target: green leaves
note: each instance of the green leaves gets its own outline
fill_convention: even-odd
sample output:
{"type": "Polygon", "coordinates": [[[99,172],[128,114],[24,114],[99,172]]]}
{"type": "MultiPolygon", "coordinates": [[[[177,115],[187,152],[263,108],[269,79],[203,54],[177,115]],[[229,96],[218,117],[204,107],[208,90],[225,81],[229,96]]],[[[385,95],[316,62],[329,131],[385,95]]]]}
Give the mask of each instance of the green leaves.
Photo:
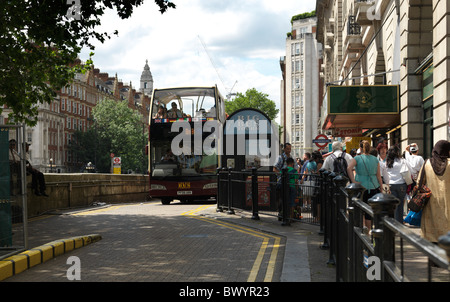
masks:
{"type": "MultiPolygon", "coordinates": [[[[91,66],[93,60],[89,60],[82,66],[72,66],[83,46],[94,48],[90,40],[95,39],[102,42],[111,37],[108,32],[101,33],[96,31],[101,17],[107,8],[116,8],[119,16],[124,19],[130,17],[134,8],[142,4],[144,0],[80,0],[80,20],[66,18],[70,5],[64,0],[19,0],[0,0],[0,114],[3,105],[12,110],[10,117],[16,122],[23,122],[31,126],[35,126],[38,112],[35,106],[45,103],[51,103],[55,97],[55,93],[70,82],[77,72],[82,72],[91,66]]],[[[175,8],[175,4],[162,0],[155,0],[162,13],[169,8],[175,8]]]]}
{"type": "Polygon", "coordinates": [[[90,161],[96,165],[98,171],[108,173],[110,165],[110,159],[109,155],[113,153],[117,156],[122,158],[122,171],[132,170],[145,171],[147,167],[146,162],[146,158],[143,153],[144,148],[147,141],[147,130],[142,120],[142,116],[137,112],[128,107],[128,101],[117,102],[113,100],[106,99],[102,101],[93,109],[94,125],[85,133],[77,133],[75,142],[71,148],[78,160],[86,163],[90,161]]]}
{"type": "Polygon", "coordinates": [[[233,101],[225,101],[225,108],[226,112],[230,115],[234,112],[240,109],[245,108],[251,108],[258,109],[267,114],[270,120],[274,120],[279,112],[279,109],[276,109],[276,103],[269,99],[267,94],[258,91],[254,88],[248,89],[245,93],[245,95],[241,93],[237,93],[237,95],[233,101]]]}

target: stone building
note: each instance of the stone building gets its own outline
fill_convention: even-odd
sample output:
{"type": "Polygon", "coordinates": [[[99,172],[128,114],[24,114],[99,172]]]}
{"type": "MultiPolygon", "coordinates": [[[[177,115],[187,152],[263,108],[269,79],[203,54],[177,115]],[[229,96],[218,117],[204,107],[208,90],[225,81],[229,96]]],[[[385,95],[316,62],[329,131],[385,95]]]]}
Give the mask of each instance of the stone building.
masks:
{"type": "Polygon", "coordinates": [[[316,136],[318,132],[318,114],[319,110],[318,103],[319,96],[318,65],[318,58],[321,52],[321,45],[317,43],[315,35],[317,19],[313,15],[304,17],[294,16],[291,21],[292,29],[286,39],[286,56],[281,58],[280,63],[283,75],[283,81],[281,87],[281,118],[283,129],[282,142],[289,142],[292,146],[292,155],[295,157],[301,157],[304,152],[312,152],[313,146],[312,141],[316,136]]]}
{"type": "MultiPolygon", "coordinates": [[[[40,104],[39,108],[37,125],[33,127],[26,127],[26,139],[30,144],[30,157],[34,167],[44,172],[59,172],[63,173],[78,172],[84,164],[74,157],[70,151],[69,146],[73,135],[76,130],[85,131],[93,125],[92,110],[98,102],[104,99],[112,99],[118,101],[128,100],[128,107],[137,110],[141,113],[143,127],[148,127],[151,92],[153,88],[153,80],[147,62],[144,67],[143,76],[147,81],[148,85],[139,91],[133,88],[132,83],[124,84],[116,75],[112,77],[107,73],[103,73],[97,68],[93,68],[84,74],[77,74],[72,82],[58,92],[52,104],[40,104]]],[[[7,117],[9,109],[4,109],[2,116],[7,117]]],[[[7,118],[3,118],[3,122],[7,122],[7,118]]],[[[82,64],[78,59],[77,64],[82,64]]]]}
{"type": "Polygon", "coordinates": [[[370,136],[375,143],[382,138],[387,139],[390,145],[397,143],[404,149],[410,143],[417,142],[423,156],[429,157],[434,143],[442,139],[449,139],[449,72],[449,29],[447,25],[450,9],[450,2],[442,0],[316,0],[316,11],[318,19],[317,39],[324,47],[320,76],[321,82],[324,88],[321,116],[322,131],[327,132],[337,128],[360,127],[365,136],[370,136]],[[340,114],[333,113],[330,108],[336,105],[329,88],[333,86],[365,86],[379,94],[385,89],[394,86],[398,88],[398,98],[391,100],[398,109],[396,114],[383,112],[340,114]]]}

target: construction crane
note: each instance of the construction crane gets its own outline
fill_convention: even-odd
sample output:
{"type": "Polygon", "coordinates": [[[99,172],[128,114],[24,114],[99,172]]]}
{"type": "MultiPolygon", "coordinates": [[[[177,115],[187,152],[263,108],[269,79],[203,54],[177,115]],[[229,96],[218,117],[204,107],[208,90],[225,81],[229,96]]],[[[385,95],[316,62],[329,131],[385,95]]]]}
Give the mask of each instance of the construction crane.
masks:
{"type": "MultiPolygon", "coordinates": [[[[220,74],[217,67],[208,51],[208,50],[204,42],[198,34],[198,39],[199,39],[207,55],[221,82],[224,88],[227,90],[227,87],[226,87],[220,74]]],[[[226,96],[228,100],[230,100],[231,96],[236,94],[231,93],[234,87],[238,81],[236,80],[231,89],[228,91],[226,96]]]]}

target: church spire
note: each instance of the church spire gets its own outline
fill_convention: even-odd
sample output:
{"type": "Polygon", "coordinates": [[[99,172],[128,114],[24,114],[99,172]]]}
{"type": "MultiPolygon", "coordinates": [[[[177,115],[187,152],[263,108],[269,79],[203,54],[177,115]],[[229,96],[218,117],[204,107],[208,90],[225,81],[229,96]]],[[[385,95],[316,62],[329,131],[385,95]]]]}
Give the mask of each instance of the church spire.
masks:
{"type": "Polygon", "coordinates": [[[153,88],[153,78],[148,64],[148,60],[146,58],[146,63],[144,67],[144,69],[141,75],[140,82],[140,91],[144,93],[144,94],[151,95],[153,88]]]}

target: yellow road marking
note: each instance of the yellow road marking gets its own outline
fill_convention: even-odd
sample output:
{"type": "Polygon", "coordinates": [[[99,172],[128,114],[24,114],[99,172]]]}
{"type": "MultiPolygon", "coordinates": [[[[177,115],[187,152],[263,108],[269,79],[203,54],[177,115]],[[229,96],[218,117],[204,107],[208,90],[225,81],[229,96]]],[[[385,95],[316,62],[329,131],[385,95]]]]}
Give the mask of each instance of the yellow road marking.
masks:
{"type": "Polygon", "coordinates": [[[280,238],[275,238],[275,242],[273,246],[272,251],[269,262],[265,279],[264,278],[264,282],[271,282],[272,278],[272,277],[269,278],[269,276],[274,276],[273,275],[276,262],[277,255],[280,244],[280,238]]]}
{"type": "Polygon", "coordinates": [[[75,216],[82,215],[86,215],[95,214],[101,212],[108,211],[123,207],[128,206],[130,205],[123,205],[119,206],[115,206],[103,208],[95,210],[88,210],[81,212],[70,214],[75,216]]]}
{"type": "Polygon", "coordinates": [[[55,215],[44,215],[40,216],[34,217],[28,219],[28,222],[36,221],[48,218],[53,216],[55,215]]]}
{"type": "Polygon", "coordinates": [[[248,228],[222,221],[217,221],[206,217],[198,216],[194,214],[212,206],[208,205],[204,205],[196,209],[185,212],[180,215],[191,217],[196,219],[201,220],[218,225],[238,231],[247,234],[258,237],[263,239],[261,246],[252,268],[249,276],[247,282],[255,282],[256,278],[261,266],[263,258],[265,254],[266,250],[269,245],[269,240],[274,238],[274,243],[272,247],[272,251],[270,257],[264,280],[264,282],[271,282],[273,277],[276,260],[278,253],[281,241],[280,237],[271,235],[248,228]]]}
{"type": "Polygon", "coordinates": [[[247,282],[254,282],[256,281],[257,273],[258,273],[264,256],[269,240],[268,238],[264,238],[263,242],[254,263],[249,276],[247,280],[247,282]]]}

